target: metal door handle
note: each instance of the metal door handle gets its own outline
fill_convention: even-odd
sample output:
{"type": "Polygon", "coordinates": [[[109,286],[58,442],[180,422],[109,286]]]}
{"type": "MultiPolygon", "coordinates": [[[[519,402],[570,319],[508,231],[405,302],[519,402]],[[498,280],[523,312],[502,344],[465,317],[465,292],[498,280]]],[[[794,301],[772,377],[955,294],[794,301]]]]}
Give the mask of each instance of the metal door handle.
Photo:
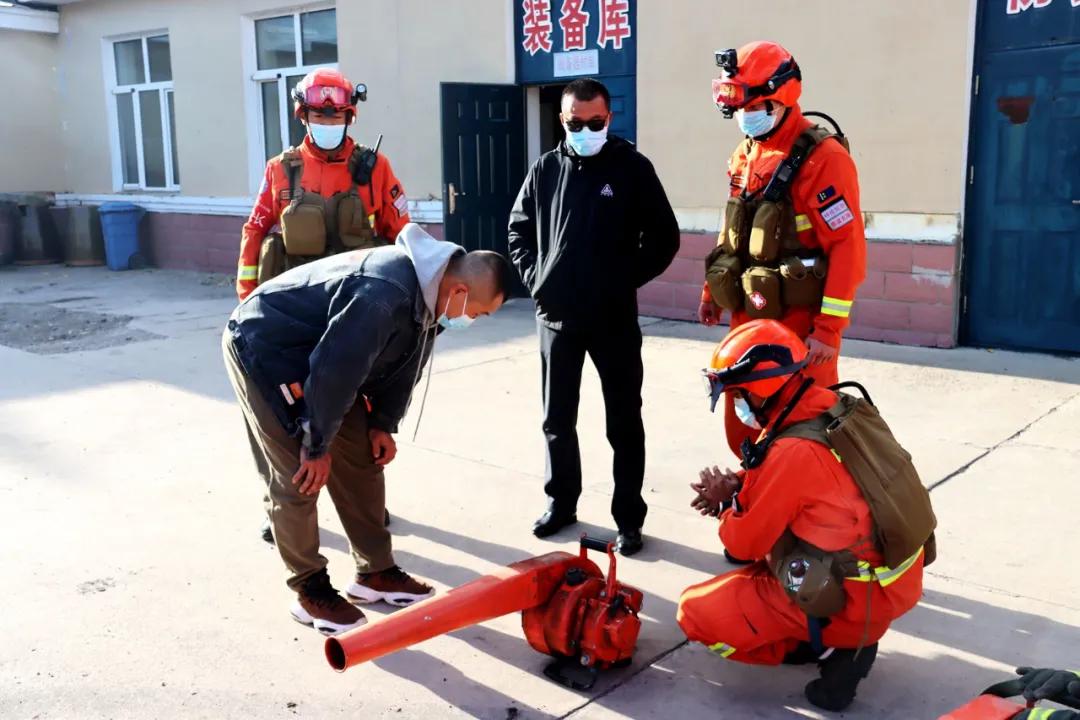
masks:
{"type": "Polygon", "coordinates": [[[454,183],[449,183],[448,188],[448,214],[453,215],[456,211],[456,199],[459,195],[463,197],[467,194],[465,193],[456,191],[454,183]]]}
{"type": "Polygon", "coordinates": [[[1076,199],[1072,200],[1072,202],[1073,205],[1080,205],[1080,199],[1076,199]]]}

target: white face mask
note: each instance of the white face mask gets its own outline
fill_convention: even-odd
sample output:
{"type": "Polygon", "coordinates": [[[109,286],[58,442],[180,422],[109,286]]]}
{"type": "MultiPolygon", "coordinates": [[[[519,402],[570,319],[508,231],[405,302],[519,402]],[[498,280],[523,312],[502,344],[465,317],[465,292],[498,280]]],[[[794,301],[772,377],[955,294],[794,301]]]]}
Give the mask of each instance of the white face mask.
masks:
{"type": "Polygon", "coordinates": [[[606,125],[601,131],[591,131],[586,127],[577,132],[570,131],[564,124],[567,145],[579,156],[587,157],[598,154],[607,140],[608,129],[606,125]]]}
{"type": "Polygon", "coordinates": [[[781,114],[779,109],[770,114],[765,110],[750,111],[742,110],[736,111],[735,116],[741,131],[746,135],[752,138],[759,137],[768,133],[773,130],[781,114]]]}
{"type": "Polygon", "coordinates": [[[308,128],[309,134],[315,145],[324,150],[334,150],[343,144],[345,137],[347,127],[344,123],[339,125],[330,125],[314,123],[309,123],[308,128]]]}
{"type": "Polygon", "coordinates": [[[737,396],[733,400],[734,411],[739,420],[745,425],[754,429],[761,429],[761,426],[749,404],[745,398],[737,396]]]}

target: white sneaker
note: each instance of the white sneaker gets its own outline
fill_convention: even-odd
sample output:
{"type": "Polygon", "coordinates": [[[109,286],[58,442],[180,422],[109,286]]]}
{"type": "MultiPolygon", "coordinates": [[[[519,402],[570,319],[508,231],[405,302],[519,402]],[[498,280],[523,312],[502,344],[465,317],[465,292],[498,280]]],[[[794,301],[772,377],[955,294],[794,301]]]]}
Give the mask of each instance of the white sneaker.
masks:
{"type": "Polygon", "coordinates": [[[431,597],[436,593],[434,588],[413,578],[396,566],[377,573],[358,574],[355,581],[345,590],[349,601],[358,604],[365,604],[383,601],[393,606],[403,607],[431,597]]]}

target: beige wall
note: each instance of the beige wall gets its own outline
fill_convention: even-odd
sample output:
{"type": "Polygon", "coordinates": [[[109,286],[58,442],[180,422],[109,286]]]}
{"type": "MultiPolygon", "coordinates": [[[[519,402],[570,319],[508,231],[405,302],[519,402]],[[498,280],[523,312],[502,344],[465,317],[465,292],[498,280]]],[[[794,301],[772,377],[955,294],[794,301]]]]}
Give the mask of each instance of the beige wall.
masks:
{"type": "MultiPolygon", "coordinates": [[[[67,122],[66,144],[72,161],[65,185],[74,193],[111,193],[112,180],[101,38],[134,32],[164,30],[169,31],[175,96],[178,158],[184,196],[239,196],[251,193],[248,148],[253,122],[245,107],[243,16],[278,9],[287,12],[296,7],[273,0],[187,0],[183,3],[152,0],[91,0],[65,7],[61,15],[60,64],[65,70],[63,120],[67,122]]],[[[385,133],[383,148],[413,199],[440,195],[439,81],[513,82],[513,67],[508,42],[510,5],[503,0],[440,0],[436,18],[432,3],[419,0],[370,0],[338,4],[339,66],[354,82],[367,82],[371,91],[350,134],[364,142],[373,144],[379,132],[385,133]]]]}
{"type": "MultiPolygon", "coordinates": [[[[709,83],[716,73],[712,51],[768,36],[793,50],[804,72],[804,108],[824,110],[838,119],[850,138],[862,181],[864,209],[871,212],[959,213],[962,203],[968,91],[969,3],[919,0],[902,3],[868,3],[857,0],[805,0],[796,7],[785,0],[709,3],[692,0],[641,0],[638,5],[638,142],[656,164],[675,207],[717,209],[725,190],[725,159],[739,139],[735,121],[725,121],[711,104],[709,83]]],[[[178,155],[184,196],[238,196],[251,194],[250,127],[257,121],[245,107],[243,16],[274,9],[291,10],[279,0],[89,0],[63,7],[59,43],[61,114],[67,171],[59,181],[45,172],[39,183],[81,193],[108,193],[112,186],[101,38],[138,31],[167,30],[170,35],[175,93],[178,155]]],[[[366,0],[338,3],[339,65],[353,80],[367,82],[371,91],[351,134],[371,144],[380,132],[386,136],[382,147],[413,199],[441,196],[440,81],[513,83],[513,50],[509,16],[518,6],[506,0],[366,0]]],[[[46,38],[24,34],[38,44],[34,73],[50,66],[46,38]]],[[[19,166],[41,166],[18,159],[19,166]]]]}
{"type": "Polygon", "coordinates": [[[969,37],[969,4],[960,0],[910,0],[901,3],[858,0],[755,0],[751,2],[702,2],[698,0],[639,1],[638,5],[638,137],[640,148],[653,159],[674,205],[685,208],[718,206],[726,191],[726,159],[740,139],[734,119],[726,122],[710,101],[710,81],[717,73],[712,51],[760,39],[776,40],[792,51],[803,71],[803,109],[824,111],[835,118],[849,137],[860,175],[864,211],[887,212],[957,213],[961,210],[967,117],[969,37]]]}
{"type": "Polygon", "coordinates": [[[382,147],[412,199],[441,196],[440,82],[514,83],[509,0],[369,0],[365,2],[338,2],[339,66],[354,82],[365,81],[369,87],[369,101],[362,107],[353,135],[365,143],[373,143],[379,132],[385,135],[382,147]]]}
{"type": "Polygon", "coordinates": [[[56,139],[60,130],[58,115],[59,96],[57,90],[57,37],[50,34],[0,29],[0,92],[4,99],[0,103],[0,136],[3,140],[3,149],[0,153],[0,192],[53,191],[62,185],[62,159],[57,150],[56,139]]]}
{"type": "Polygon", "coordinates": [[[67,177],[68,190],[79,193],[107,193],[112,191],[111,160],[107,119],[102,39],[126,33],[167,30],[170,38],[179,169],[183,194],[202,196],[236,196],[249,194],[248,125],[244,102],[244,83],[241,16],[282,6],[276,0],[186,0],[182,3],[151,0],[91,0],[64,7],[61,13],[60,62],[64,70],[61,91],[65,99],[62,116],[67,125],[65,140],[72,162],[67,177]]]}

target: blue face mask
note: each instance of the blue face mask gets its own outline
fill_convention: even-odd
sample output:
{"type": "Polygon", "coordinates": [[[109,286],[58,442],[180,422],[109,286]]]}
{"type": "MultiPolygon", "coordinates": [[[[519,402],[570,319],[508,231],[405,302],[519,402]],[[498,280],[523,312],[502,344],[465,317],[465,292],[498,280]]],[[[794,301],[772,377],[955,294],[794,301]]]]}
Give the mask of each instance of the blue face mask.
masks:
{"type": "Polygon", "coordinates": [[[476,319],[466,314],[465,309],[468,297],[467,291],[462,307],[462,314],[453,318],[447,316],[450,301],[448,298],[445,310],[437,320],[438,324],[447,330],[462,329],[469,327],[476,319]]]}
{"type": "Polygon", "coordinates": [[[738,110],[734,114],[741,131],[747,136],[754,138],[764,135],[771,131],[775,126],[780,113],[776,111],[771,115],[765,110],[752,111],[738,110]]]}
{"type": "Polygon", "coordinates": [[[733,401],[735,414],[742,423],[747,426],[754,429],[761,429],[761,426],[754,412],[745,398],[738,396],[733,401]]]}
{"type": "Polygon", "coordinates": [[[338,148],[345,140],[346,124],[336,125],[330,125],[311,123],[308,126],[308,130],[314,144],[321,149],[329,151],[338,148]]]}
{"type": "Polygon", "coordinates": [[[597,155],[606,142],[608,130],[606,126],[601,130],[595,132],[585,128],[577,132],[570,131],[564,126],[566,133],[566,144],[579,156],[587,157],[597,155]]]}

